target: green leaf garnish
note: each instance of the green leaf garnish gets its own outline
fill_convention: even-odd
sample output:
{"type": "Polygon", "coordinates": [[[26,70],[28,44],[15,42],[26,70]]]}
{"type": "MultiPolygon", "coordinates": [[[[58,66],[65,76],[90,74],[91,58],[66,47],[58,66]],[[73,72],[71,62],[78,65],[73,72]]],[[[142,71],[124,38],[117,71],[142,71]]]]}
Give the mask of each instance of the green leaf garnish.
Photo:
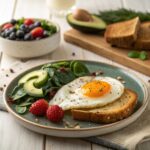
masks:
{"type": "Polygon", "coordinates": [[[138,16],[139,17],[141,22],[148,21],[150,21],[150,14],[149,12],[145,12],[135,11],[130,9],[120,8],[121,9],[113,10],[108,10],[100,11],[98,15],[97,13],[97,16],[104,20],[107,24],[115,23],[117,22],[129,20],[138,16]]]}
{"type": "Polygon", "coordinates": [[[48,31],[49,35],[51,35],[55,33],[56,33],[57,29],[55,25],[51,24],[47,21],[45,20],[41,20],[41,25],[43,29],[48,31]]]}
{"type": "Polygon", "coordinates": [[[136,51],[131,51],[128,53],[128,57],[133,58],[139,58],[140,54],[140,52],[136,51]]]}
{"type": "Polygon", "coordinates": [[[77,62],[72,62],[72,65],[71,65],[73,73],[78,77],[88,75],[89,73],[88,69],[87,68],[83,63],[79,62],[75,61],[77,62]]]}
{"type": "Polygon", "coordinates": [[[23,114],[27,111],[27,107],[24,106],[24,107],[17,105],[16,105],[15,109],[17,113],[22,114],[23,114]]]}
{"type": "Polygon", "coordinates": [[[140,52],[139,58],[142,60],[147,60],[148,58],[148,53],[144,51],[140,52]]]}
{"type": "Polygon", "coordinates": [[[27,95],[27,94],[21,85],[17,85],[13,90],[11,94],[11,96],[13,100],[17,100],[21,98],[22,98],[27,95]]]}

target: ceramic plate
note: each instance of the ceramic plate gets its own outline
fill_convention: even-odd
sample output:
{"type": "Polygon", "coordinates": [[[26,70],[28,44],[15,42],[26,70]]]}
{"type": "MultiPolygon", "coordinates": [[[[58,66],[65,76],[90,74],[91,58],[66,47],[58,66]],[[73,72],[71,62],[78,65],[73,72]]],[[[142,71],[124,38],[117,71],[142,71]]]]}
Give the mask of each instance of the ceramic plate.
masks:
{"type": "Polygon", "coordinates": [[[42,65],[32,68],[22,73],[13,79],[10,83],[6,89],[4,93],[4,98],[6,106],[11,115],[21,124],[27,128],[31,130],[49,135],[63,137],[85,137],[104,134],[115,131],[127,126],[138,118],[146,108],[148,100],[148,92],[145,83],[139,79],[136,75],[129,73],[129,71],[107,64],[99,62],[89,61],[82,61],[88,68],[91,72],[98,71],[96,70],[101,70],[104,72],[104,76],[109,76],[115,78],[120,75],[125,81],[125,87],[134,90],[138,95],[138,101],[134,112],[132,115],[125,119],[114,123],[108,124],[99,124],[88,122],[76,121],[72,119],[71,115],[65,115],[64,119],[68,121],[72,124],[77,123],[81,126],[77,129],[73,128],[65,128],[63,123],[57,124],[52,123],[45,118],[43,117],[38,117],[38,123],[36,117],[34,116],[30,113],[28,113],[24,115],[20,115],[16,113],[13,105],[8,103],[7,101],[8,97],[9,94],[17,83],[20,78],[21,77],[28,72],[41,68],[42,65]]]}

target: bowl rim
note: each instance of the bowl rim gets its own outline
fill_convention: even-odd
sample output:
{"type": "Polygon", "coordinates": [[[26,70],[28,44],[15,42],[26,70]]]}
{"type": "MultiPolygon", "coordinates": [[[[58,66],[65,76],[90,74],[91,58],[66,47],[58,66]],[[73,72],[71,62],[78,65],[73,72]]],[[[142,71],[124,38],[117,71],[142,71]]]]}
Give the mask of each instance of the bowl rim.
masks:
{"type": "MultiPolygon", "coordinates": [[[[60,25],[54,21],[48,20],[49,19],[37,18],[31,18],[33,19],[40,20],[44,20],[49,22],[50,23],[51,23],[56,26],[57,30],[56,33],[52,34],[52,35],[45,38],[44,38],[37,40],[26,41],[22,40],[18,41],[19,40],[12,40],[5,38],[4,38],[0,36],[0,40],[4,40],[12,42],[14,42],[19,43],[17,42],[22,43],[27,43],[31,42],[32,43],[47,40],[45,39],[50,39],[51,38],[57,34],[60,34],[60,29],[61,31],[60,26],[60,25]]],[[[7,22],[6,22],[0,25],[0,31],[1,33],[1,29],[4,24],[9,23],[7,22]]]]}
{"type": "Polygon", "coordinates": [[[127,68],[122,68],[117,66],[113,64],[106,63],[98,61],[89,60],[79,59],[75,59],[78,61],[88,62],[95,63],[99,63],[113,67],[117,68],[115,69],[120,69],[126,72],[128,72],[129,75],[136,76],[137,79],[142,83],[144,95],[142,106],[135,112],[128,117],[122,120],[112,123],[108,124],[104,124],[103,126],[90,127],[75,129],[77,128],[62,128],[50,126],[42,125],[32,121],[30,121],[22,117],[13,110],[12,109],[9,105],[7,101],[7,92],[10,85],[13,81],[15,79],[19,76],[24,74],[27,71],[29,71],[36,68],[48,63],[58,62],[63,61],[72,61],[72,59],[59,59],[61,60],[57,60],[47,61],[49,62],[39,64],[27,69],[15,76],[7,86],[5,90],[4,91],[3,95],[4,103],[8,111],[9,112],[17,119],[18,119],[24,122],[24,123],[28,123],[30,125],[38,127],[42,129],[42,128],[47,129],[55,130],[60,131],[82,131],[95,130],[99,129],[108,128],[122,124],[123,124],[132,119],[133,119],[134,115],[135,115],[141,112],[142,114],[144,110],[145,110],[148,103],[148,98],[150,94],[150,92],[148,92],[148,84],[144,81],[137,75],[129,70],[125,69],[127,68]]]}

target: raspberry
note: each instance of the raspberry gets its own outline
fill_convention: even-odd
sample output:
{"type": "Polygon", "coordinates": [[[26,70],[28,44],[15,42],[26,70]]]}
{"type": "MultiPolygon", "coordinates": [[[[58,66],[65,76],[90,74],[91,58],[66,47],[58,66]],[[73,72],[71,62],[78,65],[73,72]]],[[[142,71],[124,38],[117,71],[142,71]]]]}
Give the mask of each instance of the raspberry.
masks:
{"type": "Polygon", "coordinates": [[[53,105],[49,106],[49,108],[47,110],[47,117],[50,121],[55,122],[60,122],[62,119],[64,115],[64,112],[62,108],[57,105],[53,105]]]}
{"type": "Polygon", "coordinates": [[[39,116],[41,116],[45,115],[49,105],[48,106],[48,102],[44,99],[40,99],[38,100],[32,104],[29,110],[32,114],[39,116]]]}

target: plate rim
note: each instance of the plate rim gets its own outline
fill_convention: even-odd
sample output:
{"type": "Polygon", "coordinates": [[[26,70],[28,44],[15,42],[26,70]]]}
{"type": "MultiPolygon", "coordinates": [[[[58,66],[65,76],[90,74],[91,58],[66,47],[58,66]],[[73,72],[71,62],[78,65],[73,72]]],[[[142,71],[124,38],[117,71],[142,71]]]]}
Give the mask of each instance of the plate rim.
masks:
{"type": "MultiPolygon", "coordinates": [[[[91,60],[79,59],[62,59],[58,60],[48,60],[47,62],[36,65],[26,69],[21,72],[11,79],[11,80],[5,89],[3,95],[4,105],[5,103],[6,108],[10,114],[11,113],[16,119],[19,119],[19,121],[22,121],[31,125],[41,128],[54,130],[61,131],[89,131],[99,129],[108,128],[114,126],[116,126],[127,121],[128,121],[134,117],[134,116],[142,111],[141,115],[142,114],[144,110],[141,109],[146,109],[146,107],[148,103],[148,98],[149,94],[148,90],[147,86],[148,87],[147,83],[144,81],[137,75],[129,70],[125,69],[127,68],[122,68],[117,66],[113,64],[106,63],[104,62],[91,60]],[[19,76],[25,73],[25,72],[41,66],[45,64],[50,63],[64,61],[72,61],[72,60],[85,62],[98,63],[99,63],[120,69],[126,72],[129,72],[129,75],[136,76],[137,79],[142,83],[144,91],[144,95],[143,102],[142,106],[134,113],[128,117],[124,119],[113,123],[107,124],[105,124],[101,126],[92,127],[80,128],[79,129],[75,128],[63,128],[50,126],[42,125],[38,123],[31,121],[25,118],[24,118],[18,114],[13,110],[12,109],[9,105],[7,101],[7,94],[6,96],[9,87],[13,81],[14,80],[19,76]]],[[[137,118],[140,117],[139,115],[137,118]]]]}

